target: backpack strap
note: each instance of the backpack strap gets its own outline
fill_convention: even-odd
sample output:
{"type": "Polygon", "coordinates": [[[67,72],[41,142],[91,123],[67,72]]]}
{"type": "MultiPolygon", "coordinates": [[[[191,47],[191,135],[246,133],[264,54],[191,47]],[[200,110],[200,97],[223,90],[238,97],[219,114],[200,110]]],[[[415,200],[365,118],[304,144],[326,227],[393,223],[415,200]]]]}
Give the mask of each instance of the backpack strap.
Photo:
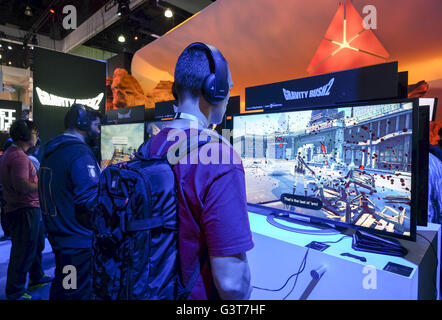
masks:
{"type": "Polygon", "coordinates": [[[164,219],[161,215],[157,217],[149,218],[140,220],[136,220],[128,223],[126,230],[127,232],[142,231],[148,230],[160,227],[164,225],[164,219]]]}
{"type": "Polygon", "coordinates": [[[202,266],[205,264],[208,259],[208,252],[206,249],[200,259],[196,259],[197,264],[183,291],[182,296],[182,300],[187,300],[191,292],[199,277],[202,266]]]}

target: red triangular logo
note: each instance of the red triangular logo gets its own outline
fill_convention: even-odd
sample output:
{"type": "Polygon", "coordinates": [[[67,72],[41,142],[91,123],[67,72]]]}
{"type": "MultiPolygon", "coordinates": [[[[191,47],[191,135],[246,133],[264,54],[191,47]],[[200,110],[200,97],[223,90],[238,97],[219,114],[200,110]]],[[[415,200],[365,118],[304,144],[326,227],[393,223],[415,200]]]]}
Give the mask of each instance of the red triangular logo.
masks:
{"type": "Polygon", "coordinates": [[[312,74],[317,74],[333,72],[341,70],[366,66],[385,62],[389,55],[388,53],[374,34],[372,30],[363,28],[363,20],[349,0],[345,4],[341,3],[325,35],[307,69],[308,73],[312,74]]]}

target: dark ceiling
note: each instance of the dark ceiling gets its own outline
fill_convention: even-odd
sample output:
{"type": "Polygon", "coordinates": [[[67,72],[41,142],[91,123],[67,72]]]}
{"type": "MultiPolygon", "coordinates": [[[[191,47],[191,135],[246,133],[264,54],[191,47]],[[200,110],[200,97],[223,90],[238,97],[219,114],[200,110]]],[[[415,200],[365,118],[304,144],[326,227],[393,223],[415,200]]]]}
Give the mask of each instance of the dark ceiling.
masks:
{"type": "Polygon", "coordinates": [[[74,5],[77,10],[77,25],[80,25],[103,6],[108,0],[20,0],[0,0],[0,25],[11,25],[25,31],[30,31],[32,27],[39,27],[36,33],[48,36],[55,40],[62,40],[71,30],[65,30],[62,26],[63,15],[62,10],[65,5],[74,5]],[[36,25],[41,17],[48,12],[51,7],[55,13],[48,14],[48,18],[43,21],[40,25],[36,25]],[[32,16],[25,15],[25,10],[28,5],[31,8],[32,16]]]}
{"type": "Polygon", "coordinates": [[[192,16],[192,14],[179,8],[173,6],[164,1],[159,1],[159,5],[154,1],[148,1],[137,8],[85,43],[84,45],[116,53],[127,52],[133,53],[147,44],[155,40],[157,36],[161,36],[173,28],[192,16]],[[164,16],[164,12],[165,8],[169,8],[175,13],[171,19],[164,16]],[[117,38],[122,34],[126,39],[126,43],[120,43],[117,38]]]}
{"type": "MultiPolygon", "coordinates": [[[[163,0],[148,0],[83,44],[84,45],[118,54],[124,52],[133,53],[162,35],[192,16],[191,13],[178,8],[163,0]],[[163,11],[169,7],[174,13],[173,18],[166,18],[163,11]],[[120,35],[125,35],[126,43],[121,43],[117,40],[120,35]]],[[[33,43],[32,30],[38,34],[47,36],[54,40],[62,40],[73,30],[65,30],[62,26],[63,17],[62,8],[67,5],[74,5],[77,10],[77,25],[80,25],[105,5],[111,5],[116,0],[0,0],[0,24],[25,31],[29,33],[28,44],[33,43]],[[28,5],[31,9],[32,16],[25,15],[25,10],[28,5]],[[52,8],[54,13],[48,11],[52,8]]],[[[24,47],[18,44],[12,44],[13,50],[7,50],[8,42],[3,41],[0,50],[0,64],[7,65],[10,60],[12,66],[21,67],[27,67],[26,57],[30,54],[25,52],[24,47]],[[22,51],[15,51],[21,49],[22,51]]],[[[16,38],[0,33],[0,38],[7,38],[19,43],[23,43],[23,37],[16,38]]]]}

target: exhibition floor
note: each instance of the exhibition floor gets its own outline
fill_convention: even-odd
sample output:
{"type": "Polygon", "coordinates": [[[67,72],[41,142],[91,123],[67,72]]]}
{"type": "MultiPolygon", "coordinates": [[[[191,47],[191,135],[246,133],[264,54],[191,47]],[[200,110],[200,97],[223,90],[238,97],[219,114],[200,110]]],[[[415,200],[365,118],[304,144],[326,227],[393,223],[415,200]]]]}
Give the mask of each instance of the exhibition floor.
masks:
{"type": "MultiPolygon", "coordinates": [[[[5,291],[7,273],[11,244],[11,240],[7,240],[3,241],[0,241],[0,300],[6,300],[5,291]]],[[[55,267],[55,260],[53,252],[52,254],[52,249],[47,239],[45,241],[45,248],[43,252],[42,262],[44,271],[46,274],[53,275],[55,267]]],[[[42,300],[49,300],[49,291],[50,285],[46,284],[29,292],[32,294],[41,297],[42,300]]],[[[4,237],[3,236],[3,232],[0,227],[0,238],[4,237]]]]}

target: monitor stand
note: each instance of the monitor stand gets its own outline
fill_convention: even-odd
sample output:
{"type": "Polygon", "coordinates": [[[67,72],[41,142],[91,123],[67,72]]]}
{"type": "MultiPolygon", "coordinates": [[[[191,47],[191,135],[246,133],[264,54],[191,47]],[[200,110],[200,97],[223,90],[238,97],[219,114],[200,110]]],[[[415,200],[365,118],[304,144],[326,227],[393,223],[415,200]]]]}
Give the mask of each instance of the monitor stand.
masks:
{"type": "Polygon", "coordinates": [[[337,235],[342,233],[336,226],[331,226],[325,223],[313,222],[308,218],[291,214],[276,212],[272,212],[266,217],[267,222],[274,226],[284,230],[303,234],[324,235],[337,235]],[[316,229],[311,229],[299,228],[288,226],[284,224],[279,223],[276,219],[284,220],[291,223],[305,226],[309,227],[313,227],[316,229]]]}

